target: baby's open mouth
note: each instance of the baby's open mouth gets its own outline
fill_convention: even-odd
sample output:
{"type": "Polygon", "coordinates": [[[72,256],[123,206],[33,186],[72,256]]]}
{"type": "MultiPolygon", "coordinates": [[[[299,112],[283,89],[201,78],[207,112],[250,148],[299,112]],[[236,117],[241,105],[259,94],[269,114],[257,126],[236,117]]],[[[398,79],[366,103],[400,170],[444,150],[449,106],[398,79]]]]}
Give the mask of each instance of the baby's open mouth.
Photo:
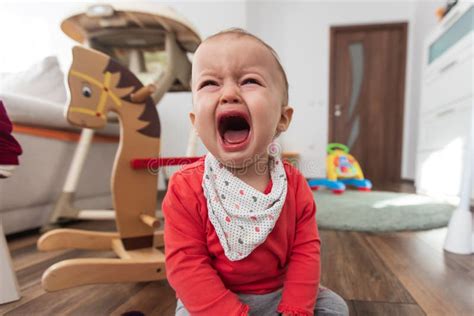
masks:
{"type": "Polygon", "coordinates": [[[232,111],[223,113],[218,117],[218,130],[222,140],[223,140],[224,144],[233,145],[244,143],[247,139],[249,135],[250,131],[250,127],[248,115],[245,113],[232,111]]]}

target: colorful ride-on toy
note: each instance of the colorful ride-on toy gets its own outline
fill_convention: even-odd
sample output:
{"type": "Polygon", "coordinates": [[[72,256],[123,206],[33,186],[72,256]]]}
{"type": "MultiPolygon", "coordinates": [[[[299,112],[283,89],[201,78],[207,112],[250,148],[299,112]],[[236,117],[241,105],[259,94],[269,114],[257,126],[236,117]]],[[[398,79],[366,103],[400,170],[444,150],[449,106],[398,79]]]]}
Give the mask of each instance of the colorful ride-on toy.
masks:
{"type": "Polygon", "coordinates": [[[326,160],[327,168],[327,178],[316,178],[308,180],[308,184],[313,190],[317,190],[320,186],[324,186],[331,190],[334,194],[340,194],[344,192],[346,188],[346,185],[352,186],[357,188],[361,191],[370,191],[372,187],[372,184],[370,180],[364,178],[363,173],[358,162],[353,156],[349,154],[349,148],[345,145],[337,143],[332,143],[327,145],[327,151],[328,155],[326,160]]]}

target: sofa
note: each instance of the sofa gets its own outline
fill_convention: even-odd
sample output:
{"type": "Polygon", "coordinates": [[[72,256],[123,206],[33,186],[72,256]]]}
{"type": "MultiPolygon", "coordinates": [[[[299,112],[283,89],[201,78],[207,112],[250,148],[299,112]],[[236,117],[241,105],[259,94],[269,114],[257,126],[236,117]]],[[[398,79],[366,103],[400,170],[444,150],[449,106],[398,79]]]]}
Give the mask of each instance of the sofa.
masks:
{"type": "MultiPolygon", "coordinates": [[[[11,177],[0,181],[0,218],[6,235],[37,228],[46,223],[61,192],[77,143],[81,130],[69,125],[64,116],[64,111],[67,98],[64,74],[55,56],[49,56],[21,73],[0,73],[0,97],[14,126],[13,134],[22,147],[23,153],[20,157],[20,164],[11,177]]],[[[112,208],[110,189],[110,176],[118,140],[119,129],[117,124],[109,124],[102,130],[98,131],[89,151],[77,188],[74,205],[80,208],[105,209],[112,208]]]]}

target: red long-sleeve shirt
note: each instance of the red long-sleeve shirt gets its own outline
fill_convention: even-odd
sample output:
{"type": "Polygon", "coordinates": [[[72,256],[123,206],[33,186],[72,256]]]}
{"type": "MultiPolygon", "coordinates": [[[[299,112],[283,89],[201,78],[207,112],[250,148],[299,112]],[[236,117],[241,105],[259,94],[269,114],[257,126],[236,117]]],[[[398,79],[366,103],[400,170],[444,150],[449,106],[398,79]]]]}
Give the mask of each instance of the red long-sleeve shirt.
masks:
{"type": "Polygon", "coordinates": [[[229,315],[246,315],[249,307],[240,302],[236,293],[257,294],[266,294],[283,287],[282,298],[277,311],[294,315],[313,315],[314,308],[318,292],[320,276],[320,241],[315,218],[316,208],[311,191],[301,173],[289,163],[284,163],[288,181],[287,197],[279,218],[265,242],[259,246],[247,257],[238,261],[231,261],[226,257],[213,226],[209,220],[207,205],[201,184],[204,170],[204,158],[176,172],[171,178],[168,190],[162,207],[165,218],[164,238],[165,244],[167,277],[169,282],[191,315],[229,315]]]}

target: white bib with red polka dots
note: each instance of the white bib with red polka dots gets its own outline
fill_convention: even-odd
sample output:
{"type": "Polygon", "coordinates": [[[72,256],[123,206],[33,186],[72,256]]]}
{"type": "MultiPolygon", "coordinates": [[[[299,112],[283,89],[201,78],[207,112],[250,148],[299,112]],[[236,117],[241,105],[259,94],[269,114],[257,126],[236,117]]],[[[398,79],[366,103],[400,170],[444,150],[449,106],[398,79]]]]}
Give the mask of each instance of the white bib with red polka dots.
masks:
{"type": "Polygon", "coordinates": [[[232,261],[240,260],[246,257],[257,247],[265,241],[278,219],[286,198],[287,190],[287,183],[286,174],[282,162],[279,158],[273,157],[269,160],[272,183],[272,189],[269,194],[265,194],[253,188],[235,176],[220,163],[210,152],[205,159],[205,170],[202,185],[207,202],[209,219],[214,227],[227,258],[232,261]]]}

